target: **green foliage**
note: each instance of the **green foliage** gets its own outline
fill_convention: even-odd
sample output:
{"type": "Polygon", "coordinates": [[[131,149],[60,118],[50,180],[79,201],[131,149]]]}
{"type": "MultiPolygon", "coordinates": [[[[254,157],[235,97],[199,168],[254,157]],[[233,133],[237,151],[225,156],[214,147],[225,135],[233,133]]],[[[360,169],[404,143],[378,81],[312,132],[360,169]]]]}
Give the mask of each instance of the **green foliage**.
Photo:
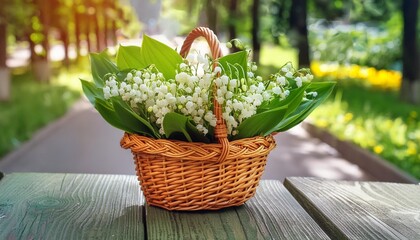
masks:
{"type": "MultiPolygon", "coordinates": [[[[249,128],[253,129],[245,132],[246,135],[253,131],[260,133],[254,135],[268,135],[265,133],[279,132],[287,130],[286,128],[289,124],[295,126],[300,120],[301,114],[305,112],[301,111],[297,111],[295,114],[294,112],[301,104],[301,108],[306,108],[303,106],[307,106],[307,103],[311,102],[314,100],[309,100],[305,103],[302,103],[298,100],[303,98],[305,91],[310,84],[306,84],[306,85],[298,89],[293,90],[288,97],[283,101],[276,99],[268,103],[263,104],[258,110],[258,114],[244,121],[240,128],[245,129],[249,128]],[[260,126],[260,121],[267,121],[271,124],[261,124],[260,126]]],[[[243,135],[245,133],[241,133],[239,128],[239,135],[243,135]]]]}
{"type": "Polygon", "coordinates": [[[309,40],[312,53],[312,60],[324,62],[336,62],[342,64],[355,64],[363,66],[370,66],[379,69],[387,69],[394,68],[396,62],[400,59],[401,51],[401,39],[394,33],[374,27],[369,27],[363,24],[355,25],[340,25],[325,27],[318,23],[310,25],[309,32],[309,40]]]}
{"type": "MultiPolygon", "coordinates": [[[[131,133],[139,133],[143,135],[152,137],[159,138],[160,136],[155,130],[151,124],[141,117],[136,113],[124,102],[119,99],[113,99],[111,100],[114,110],[115,114],[118,118],[118,123],[114,121],[114,124],[124,124],[124,130],[131,133]]],[[[106,117],[106,114],[101,116],[106,117]]]]}
{"type": "Polygon", "coordinates": [[[95,83],[80,79],[81,80],[82,88],[83,91],[85,95],[92,104],[95,105],[96,99],[97,98],[101,98],[99,99],[104,100],[101,89],[97,88],[95,85],[95,83]]]}
{"type": "Polygon", "coordinates": [[[94,81],[97,87],[102,87],[104,86],[104,82],[103,78],[106,74],[111,73],[117,73],[118,69],[116,65],[110,60],[105,50],[104,52],[98,53],[92,53],[90,54],[91,64],[91,70],[93,78],[94,81]]]}
{"type": "Polygon", "coordinates": [[[294,66],[298,65],[297,55],[298,55],[296,49],[292,48],[278,47],[280,46],[269,44],[263,44],[262,46],[260,59],[261,67],[258,69],[261,70],[262,68],[261,74],[264,75],[269,75],[269,73],[274,71],[282,66],[288,62],[291,62],[294,66]],[[271,70],[262,69],[270,66],[271,70]]]}
{"type": "Polygon", "coordinates": [[[259,107],[258,112],[259,113],[273,109],[288,106],[288,109],[287,114],[289,114],[295,110],[299,105],[299,101],[296,101],[296,99],[302,99],[304,96],[305,91],[309,85],[310,84],[306,84],[299,89],[295,89],[291,91],[289,96],[284,100],[283,101],[279,99],[274,99],[270,102],[265,102],[259,107]]]}
{"type": "Polygon", "coordinates": [[[351,5],[350,20],[354,22],[365,22],[374,21],[381,22],[386,21],[392,17],[396,13],[400,11],[400,5],[399,1],[375,0],[352,0],[351,5]]]}
{"type": "Polygon", "coordinates": [[[163,124],[165,130],[165,134],[166,134],[168,138],[177,139],[192,142],[192,141],[197,142],[203,142],[210,143],[209,139],[199,132],[191,120],[187,117],[178,113],[172,112],[166,114],[164,119],[163,124]]]}
{"type": "Polygon", "coordinates": [[[141,62],[143,62],[146,66],[154,64],[159,71],[163,73],[164,77],[167,79],[173,79],[175,76],[176,70],[179,64],[182,63],[182,58],[176,51],[164,44],[158,41],[154,40],[146,35],[143,37],[143,42],[141,54],[139,57],[141,62]]]}
{"type": "Polygon", "coordinates": [[[352,84],[346,84],[342,81],[338,86],[336,91],[330,99],[316,110],[313,113],[310,118],[316,126],[326,128],[341,139],[349,140],[389,161],[420,180],[420,107],[400,102],[398,96],[398,92],[387,92],[352,84]]]}
{"type": "MultiPolygon", "coordinates": [[[[173,26],[179,27],[178,33],[184,35],[188,34],[192,28],[197,27],[199,18],[202,13],[203,9],[204,0],[167,0],[162,2],[162,10],[161,19],[164,21],[174,25],[173,26]]],[[[175,31],[178,29],[174,29],[175,31]]]]}
{"type": "Polygon", "coordinates": [[[141,61],[143,60],[139,57],[141,54],[141,48],[137,46],[130,46],[122,47],[120,46],[118,53],[116,57],[116,62],[120,69],[124,70],[127,69],[141,69],[147,66],[146,64],[141,61]]]}
{"type": "Polygon", "coordinates": [[[52,78],[50,84],[42,84],[35,82],[31,73],[16,73],[12,75],[12,86],[11,93],[12,99],[8,102],[0,102],[0,157],[16,148],[18,148],[22,143],[31,138],[36,131],[50,122],[65,114],[70,108],[76,100],[80,98],[81,93],[79,89],[80,85],[74,83],[81,72],[81,68],[76,68],[69,71],[70,72],[62,71],[56,76],[52,78]]]}
{"type": "Polygon", "coordinates": [[[235,53],[224,56],[219,59],[218,62],[223,71],[226,75],[236,79],[244,79],[246,78],[247,60],[247,52],[245,51],[240,51],[235,53]]]}
{"type": "Polygon", "coordinates": [[[331,82],[325,82],[321,83],[317,82],[313,82],[308,86],[307,91],[315,91],[318,93],[319,97],[307,101],[297,106],[294,111],[287,114],[287,118],[283,119],[279,124],[275,126],[276,132],[286,131],[300,123],[308,117],[312,112],[314,110],[324,102],[328,97],[331,93],[334,88],[335,84],[331,82]]]}
{"type": "Polygon", "coordinates": [[[326,19],[328,21],[336,20],[343,17],[346,13],[346,11],[350,11],[351,7],[351,1],[349,0],[335,0],[331,1],[317,0],[311,0],[313,1],[309,1],[309,11],[308,11],[313,17],[326,19]]]}
{"type": "MultiPolygon", "coordinates": [[[[120,117],[119,117],[117,112],[112,105],[108,102],[99,98],[95,98],[94,105],[97,110],[101,115],[110,125],[128,132],[135,132],[134,128],[130,128],[131,122],[131,121],[127,123],[121,122],[120,117]]],[[[85,94],[86,96],[86,91],[85,94]]]]}
{"type": "Polygon", "coordinates": [[[331,1],[319,0],[313,0],[309,2],[309,11],[313,17],[325,19],[328,21],[333,21],[347,18],[353,22],[369,22],[374,21],[379,22],[388,20],[391,16],[400,10],[399,1],[373,0],[335,0],[331,1]]]}
{"type": "Polygon", "coordinates": [[[271,6],[269,7],[270,11],[269,13],[272,15],[273,20],[273,24],[271,24],[271,33],[272,31],[274,37],[279,37],[281,33],[286,33],[289,29],[290,10],[292,2],[287,0],[286,1],[282,0],[272,0],[270,4],[271,6]]]}
{"type": "Polygon", "coordinates": [[[277,125],[277,123],[286,117],[288,107],[287,105],[264,111],[244,120],[238,128],[238,134],[232,139],[238,139],[256,136],[264,136],[268,135],[273,132],[276,132],[276,130],[272,130],[273,126],[277,125]]]}
{"type": "Polygon", "coordinates": [[[143,43],[142,48],[130,46],[128,47],[120,46],[117,56],[117,65],[111,62],[105,51],[99,54],[91,53],[91,69],[95,87],[92,83],[81,80],[81,83],[85,94],[105,120],[115,127],[131,133],[136,133],[157,138],[161,138],[156,129],[146,120],[147,116],[142,116],[130,109],[128,105],[124,104],[120,101],[114,100],[110,102],[105,101],[102,90],[104,83],[103,77],[113,73],[117,74],[121,71],[134,68],[137,69],[153,64],[169,79],[174,77],[176,68],[182,62],[182,58],[177,52],[165,45],[155,40],[145,36],[143,43]]]}
{"type": "MultiPolygon", "coordinates": [[[[121,82],[124,77],[119,77],[121,73],[127,74],[130,69],[139,69],[151,66],[164,75],[164,81],[172,81],[184,60],[176,51],[153,39],[145,36],[141,48],[120,46],[116,66],[105,53],[91,54],[92,74],[95,84],[87,81],[81,81],[85,94],[105,120],[115,127],[131,133],[135,133],[155,138],[172,138],[189,141],[211,142],[214,138],[212,129],[208,129],[211,134],[205,135],[199,131],[190,117],[174,112],[167,113],[163,119],[163,125],[164,135],[159,134],[156,126],[148,113],[151,109],[144,109],[136,104],[134,108],[121,99],[121,95],[105,100],[103,91],[104,79],[111,75],[116,76],[116,80],[121,82]]],[[[294,91],[283,101],[275,99],[262,105],[257,114],[246,119],[238,127],[238,134],[231,139],[247,138],[259,135],[266,136],[274,132],[283,131],[296,125],[305,119],[319,104],[325,100],[334,87],[334,83],[305,83],[302,87],[294,91]],[[319,95],[314,98],[305,95],[305,90],[316,91],[319,95]]],[[[217,60],[224,74],[228,75],[233,79],[237,79],[244,84],[249,81],[247,73],[248,69],[247,62],[248,55],[246,51],[241,51],[223,57],[217,60]]],[[[269,84],[268,79],[264,84],[269,84]]],[[[209,106],[201,106],[205,108],[209,106]]]]}
{"type": "Polygon", "coordinates": [[[27,27],[28,21],[35,12],[36,10],[34,3],[23,0],[2,0],[2,2],[0,5],[0,22],[6,23],[10,29],[10,32],[20,35],[27,27]]]}

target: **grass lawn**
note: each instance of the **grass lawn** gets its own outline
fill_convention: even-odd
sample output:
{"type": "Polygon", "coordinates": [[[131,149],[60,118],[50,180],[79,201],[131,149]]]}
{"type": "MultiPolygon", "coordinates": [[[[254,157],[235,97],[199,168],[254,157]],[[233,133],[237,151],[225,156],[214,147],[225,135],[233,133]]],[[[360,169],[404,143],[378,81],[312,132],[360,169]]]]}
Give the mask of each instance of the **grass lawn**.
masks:
{"type": "Polygon", "coordinates": [[[420,107],[401,102],[399,101],[397,92],[385,91],[369,88],[355,84],[345,84],[341,83],[337,85],[335,94],[330,99],[330,100],[322,105],[311,114],[310,118],[315,125],[327,129],[342,140],[349,140],[389,161],[401,169],[420,179],[420,122],[419,117],[420,111],[420,107]]]}
{"type": "MultiPolygon", "coordinates": [[[[401,102],[398,97],[398,92],[382,90],[379,85],[374,88],[359,80],[340,79],[334,93],[327,102],[323,104],[310,115],[309,119],[316,125],[326,129],[341,139],[349,140],[360,146],[385,159],[417,178],[420,179],[420,106],[416,106],[401,102]]],[[[262,75],[276,70],[289,60],[296,66],[296,54],[293,50],[270,46],[264,46],[261,55],[261,65],[260,72],[262,75]]]]}
{"type": "Polygon", "coordinates": [[[12,99],[8,102],[0,102],[0,157],[20,146],[22,142],[28,140],[36,131],[50,122],[65,114],[75,101],[81,97],[81,87],[78,78],[86,76],[87,70],[84,66],[89,66],[85,63],[77,67],[73,67],[68,70],[62,68],[54,70],[54,75],[49,84],[41,84],[35,81],[31,72],[21,69],[14,69],[12,72],[12,99]]]}
{"type": "Polygon", "coordinates": [[[276,67],[276,68],[280,67],[288,62],[292,62],[293,66],[297,66],[297,52],[295,49],[289,48],[281,48],[277,46],[269,45],[263,45],[261,50],[260,63],[261,65],[268,66],[276,67]]]}

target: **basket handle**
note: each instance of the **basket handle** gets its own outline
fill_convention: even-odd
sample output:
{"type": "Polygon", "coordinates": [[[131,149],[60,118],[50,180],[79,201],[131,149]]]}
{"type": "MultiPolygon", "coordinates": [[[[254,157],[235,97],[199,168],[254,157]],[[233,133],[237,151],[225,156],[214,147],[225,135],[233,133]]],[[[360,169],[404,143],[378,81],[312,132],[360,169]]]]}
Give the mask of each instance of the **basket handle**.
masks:
{"type": "MultiPolygon", "coordinates": [[[[213,31],[208,28],[202,27],[197,27],[190,32],[187,36],[181,48],[180,55],[185,59],[195,39],[199,37],[204,37],[209,45],[213,60],[213,71],[217,64],[217,59],[223,56],[222,54],[218,38],[213,31]]],[[[225,160],[229,152],[229,142],[227,138],[227,132],[226,125],[222,117],[222,108],[217,101],[215,96],[213,99],[214,111],[217,120],[216,125],[214,131],[215,136],[218,141],[222,146],[222,150],[220,155],[217,162],[221,162],[225,160]]],[[[216,85],[214,84],[213,94],[215,95],[216,92],[216,85]]]]}

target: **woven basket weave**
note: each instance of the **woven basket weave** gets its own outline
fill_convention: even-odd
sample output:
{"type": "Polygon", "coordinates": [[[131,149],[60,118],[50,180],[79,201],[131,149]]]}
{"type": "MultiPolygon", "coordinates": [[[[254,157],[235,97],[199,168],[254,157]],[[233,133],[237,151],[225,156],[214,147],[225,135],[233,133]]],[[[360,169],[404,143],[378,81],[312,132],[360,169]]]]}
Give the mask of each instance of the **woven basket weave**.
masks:
{"type": "MultiPolygon", "coordinates": [[[[222,118],[222,110],[217,101],[213,100],[214,110],[217,120],[217,124],[215,128],[215,136],[218,142],[210,144],[195,142],[187,142],[163,139],[154,139],[134,134],[125,133],[121,141],[121,146],[132,151],[136,166],[136,172],[143,192],[148,204],[171,210],[212,210],[241,205],[254,195],[266,163],[267,155],[275,146],[275,142],[272,136],[247,138],[228,142],[226,126],[222,118]]],[[[209,44],[213,59],[221,58],[221,52],[218,39],[210,29],[200,27],[193,30],[187,37],[181,49],[181,56],[186,57],[194,40],[199,37],[204,37],[209,44]]],[[[212,68],[216,67],[216,62],[212,68]]]]}

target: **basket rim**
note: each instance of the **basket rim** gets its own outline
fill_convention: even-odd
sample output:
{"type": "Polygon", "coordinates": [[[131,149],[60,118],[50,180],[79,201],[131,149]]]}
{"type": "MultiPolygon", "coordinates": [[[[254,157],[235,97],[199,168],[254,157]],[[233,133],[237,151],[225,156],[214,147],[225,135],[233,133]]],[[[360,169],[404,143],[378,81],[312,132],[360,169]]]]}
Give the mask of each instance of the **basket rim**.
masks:
{"type": "Polygon", "coordinates": [[[179,140],[165,139],[156,139],[137,134],[125,133],[120,142],[121,146],[126,149],[131,149],[133,154],[137,154],[154,155],[174,159],[198,161],[206,161],[222,163],[223,161],[235,158],[240,158],[244,157],[248,158],[261,155],[268,155],[272,149],[277,145],[272,134],[268,135],[264,137],[258,136],[240,139],[228,142],[229,152],[221,162],[219,156],[223,154],[224,144],[218,143],[188,142],[179,140]]]}
{"type": "MultiPolygon", "coordinates": [[[[176,139],[158,138],[154,138],[135,133],[124,132],[124,136],[126,135],[138,138],[145,138],[149,140],[150,141],[163,142],[180,143],[184,143],[202,145],[221,145],[221,143],[217,142],[206,143],[204,142],[190,142],[176,139]]],[[[276,133],[272,133],[266,136],[255,136],[246,138],[242,138],[230,141],[230,139],[228,142],[233,145],[238,142],[247,141],[258,139],[266,139],[273,138],[276,133]]]]}

